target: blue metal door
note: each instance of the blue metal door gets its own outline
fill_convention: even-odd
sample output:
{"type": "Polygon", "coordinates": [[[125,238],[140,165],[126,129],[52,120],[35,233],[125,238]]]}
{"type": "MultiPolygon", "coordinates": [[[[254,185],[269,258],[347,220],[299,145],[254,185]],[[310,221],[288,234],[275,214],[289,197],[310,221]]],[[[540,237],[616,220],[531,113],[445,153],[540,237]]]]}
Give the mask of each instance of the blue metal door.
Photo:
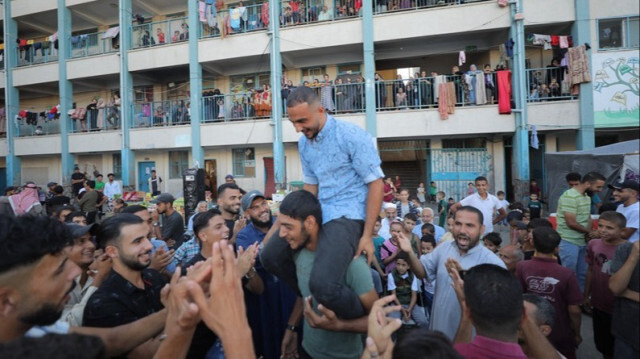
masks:
{"type": "Polygon", "coordinates": [[[436,182],[439,191],[445,192],[446,198],[451,197],[457,202],[467,195],[468,183],[473,182],[476,177],[481,176],[487,176],[490,169],[490,156],[487,152],[486,148],[476,148],[474,149],[434,149],[430,150],[431,166],[431,180],[436,182]]]}
{"type": "Polygon", "coordinates": [[[144,162],[138,162],[138,184],[137,188],[139,191],[150,192],[148,181],[151,176],[151,171],[155,169],[155,161],[146,161],[144,162]]]}

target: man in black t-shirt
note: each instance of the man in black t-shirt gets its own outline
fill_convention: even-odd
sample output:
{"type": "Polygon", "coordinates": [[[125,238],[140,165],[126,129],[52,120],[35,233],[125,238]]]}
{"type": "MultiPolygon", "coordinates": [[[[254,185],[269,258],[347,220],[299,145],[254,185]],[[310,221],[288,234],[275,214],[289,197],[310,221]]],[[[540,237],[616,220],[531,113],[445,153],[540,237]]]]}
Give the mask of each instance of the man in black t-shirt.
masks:
{"type": "Polygon", "coordinates": [[[54,196],[47,201],[47,211],[49,215],[52,215],[60,206],[65,205],[70,205],[70,198],[63,195],[64,190],[62,186],[56,185],[53,189],[54,196]]]}
{"type": "Polygon", "coordinates": [[[177,249],[182,243],[185,230],[184,220],[180,213],[174,210],[173,207],[174,197],[169,193],[162,193],[150,202],[157,204],[157,208],[155,212],[152,216],[154,219],[154,233],[157,238],[165,241],[170,249],[177,249]],[[157,220],[158,215],[162,215],[162,227],[157,220]]]}
{"type": "Polygon", "coordinates": [[[225,223],[229,230],[229,237],[231,243],[235,244],[236,235],[246,224],[246,220],[243,218],[239,218],[242,195],[240,188],[234,183],[225,183],[218,187],[217,191],[218,193],[218,197],[217,201],[218,207],[225,221],[225,223]]]}
{"type": "Polygon", "coordinates": [[[74,172],[71,176],[72,188],[72,192],[74,197],[77,197],[79,190],[83,188],[85,179],[86,179],[85,174],[80,172],[79,168],[75,166],[74,171],[74,172]]]}

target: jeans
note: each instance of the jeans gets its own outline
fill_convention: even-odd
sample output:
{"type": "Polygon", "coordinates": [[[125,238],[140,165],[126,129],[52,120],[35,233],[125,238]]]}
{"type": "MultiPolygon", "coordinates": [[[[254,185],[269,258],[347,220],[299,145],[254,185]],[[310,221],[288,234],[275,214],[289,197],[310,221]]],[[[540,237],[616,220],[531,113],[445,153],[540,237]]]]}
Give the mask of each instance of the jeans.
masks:
{"type": "MultiPolygon", "coordinates": [[[[332,310],[340,317],[346,319],[351,319],[363,317],[366,313],[358,296],[348,287],[344,283],[344,276],[353,258],[363,232],[364,222],[341,217],[330,221],[324,224],[319,234],[317,250],[309,282],[309,287],[312,295],[319,303],[332,310]]],[[[296,266],[293,259],[294,252],[284,238],[280,238],[279,230],[270,238],[260,254],[260,259],[265,269],[282,280],[300,296],[296,273],[296,266]]]]}
{"type": "MultiPolygon", "coordinates": [[[[425,311],[425,308],[418,305],[415,305],[411,313],[411,318],[415,321],[418,326],[423,327],[427,326],[429,320],[425,311]]],[[[396,311],[398,312],[393,312],[388,315],[393,318],[401,319],[405,321],[400,311],[396,311]]],[[[408,305],[402,305],[403,308],[408,308],[408,305]]]]}
{"type": "MultiPolygon", "coordinates": [[[[640,353],[636,350],[624,340],[616,337],[614,347],[614,359],[638,358],[640,353]]],[[[628,318],[632,321],[634,319],[628,318]]]]}
{"type": "Polygon", "coordinates": [[[376,293],[381,294],[383,291],[382,282],[380,274],[375,269],[371,268],[371,273],[373,281],[374,287],[376,293]]]}
{"type": "Polygon", "coordinates": [[[563,266],[572,270],[576,274],[579,284],[581,292],[583,292],[588,268],[585,258],[587,246],[585,245],[579,246],[571,243],[565,240],[561,240],[559,247],[559,254],[563,266]]]}

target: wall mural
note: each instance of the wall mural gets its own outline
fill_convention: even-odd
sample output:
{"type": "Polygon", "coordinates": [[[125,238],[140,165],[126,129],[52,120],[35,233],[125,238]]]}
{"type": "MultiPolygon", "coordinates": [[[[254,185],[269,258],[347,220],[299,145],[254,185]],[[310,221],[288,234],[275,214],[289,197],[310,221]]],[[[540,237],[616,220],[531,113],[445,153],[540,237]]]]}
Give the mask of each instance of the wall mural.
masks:
{"type": "Polygon", "coordinates": [[[594,114],[596,127],[617,127],[638,126],[640,121],[639,88],[639,76],[640,63],[638,51],[609,51],[593,54],[592,63],[594,85],[594,114]]]}

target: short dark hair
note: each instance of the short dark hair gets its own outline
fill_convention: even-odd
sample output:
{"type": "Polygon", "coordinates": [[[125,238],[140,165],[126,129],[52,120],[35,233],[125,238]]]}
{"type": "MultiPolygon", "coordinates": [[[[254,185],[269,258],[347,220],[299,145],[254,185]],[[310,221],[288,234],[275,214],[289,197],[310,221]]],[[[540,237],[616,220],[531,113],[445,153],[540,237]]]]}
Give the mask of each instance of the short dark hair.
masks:
{"type": "Polygon", "coordinates": [[[489,241],[496,246],[500,246],[501,242],[502,244],[502,239],[499,233],[495,232],[490,232],[483,237],[483,240],[487,240],[489,241]]]}
{"type": "Polygon", "coordinates": [[[559,234],[552,228],[544,227],[540,227],[533,230],[533,241],[535,249],[539,252],[545,254],[549,254],[553,253],[556,247],[560,244],[561,238],[559,234]]]}
{"type": "Polygon", "coordinates": [[[84,212],[78,211],[74,211],[70,213],[65,217],[65,222],[72,222],[73,218],[78,217],[84,217],[85,219],[87,218],[84,212]]]}
{"type": "Polygon", "coordinates": [[[605,177],[601,174],[597,172],[589,172],[582,177],[581,183],[587,183],[585,182],[593,183],[600,180],[602,181],[606,181],[606,177],[605,177]]]}
{"type": "Polygon", "coordinates": [[[16,189],[16,187],[14,186],[7,186],[4,191],[4,195],[6,196],[10,191],[15,191],[16,189]]]}
{"type": "Polygon", "coordinates": [[[464,283],[464,292],[466,302],[471,312],[472,321],[475,327],[480,331],[488,333],[509,336],[517,333],[524,309],[521,284],[510,272],[503,268],[492,264],[482,264],[473,267],[466,272],[464,283]]]}
{"type": "Polygon", "coordinates": [[[620,213],[615,211],[606,211],[601,214],[600,213],[599,219],[601,219],[614,223],[619,227],[621,228],[625,228],[627,223],[626,217],[620,213]]]}
{"type": "Polygon", "coordinates": [[[313,216],[318,224],[318,225],[322,226],[322,213],[321,206],[316,196],[305,190],[299,190],[291,193],[285,197],[280,206],[279,211],[282,214],[298,220],[303,221],[309,216],[313,216]]]}
{"type": "Polygon", "coordinates": [[[62,194],[64,192],[64,188],[60,185],[56,185],[53,189],[53,192],[56,194],[62,194]]]}
{"type": "Polygon", "coordinates": [[[147,207],[140,205],[133,205],[123,208],[120,212],[121,214],[126,213],[130,214],[134,214],[143,211],[147,211],[147,207]]]}
{"type": "Polygon", "coordinates": [[[382,219],[379,215],[376,219],[376,223],[381,223],[382,219]]]}
{"type": "Polygon", "coordinates": [[[201,213],[197,213],[193,220],[193,232],[195,237],[199,241],[198,235],[203,229],[207,227],[210,220],[216,216],[221,215],[221,213],[217,208],[213,208],[201,213]]]}
{"type": "Polygon", "coordinates": [[[32,264],[48,254],[54,255],[59,253],[67,246],[73,244],[71,234],[68,227],[54,218],[43,216],[24,215],[13,218],[4,215],[0,215],[0,273],[4,273],[26,265],[32,264]]]}
{"type": "Polygon", "coordinates": [[[240,189],[238,185],[234,183],[224,183],[217,188],[218,197],[221,197],[226,190],[230,189],[239,190],[240,192],[240,189]]]}
{"type": "Polygon", "coordinates": [[[435,232],[435,226],[433,224],[429,223],[426,223],[421,226],[421,230],[427,229],[430,232],[435,232]]]}
{"type": "Polygon", "coordinates": [[[577,181],[581,181],[582,176],[579,173],[575,172],[569,172],[565,177],[566,182],[577,181]]]}
{"type": "Polygon", "coordinates": [[[286,104],[287,108],[291,108],[303,103],[306,103],[310,105],[320,103],[320,100],[316,91],[310,88],[305,86],[301,86],[296,88],[292,91],[288,95],[286,104]]]}
{"type": "Polygon", "coordinates": [[[400,188],[398,192],[398,193],[407,192],[408,194],[410,193],[409,189],[405,188],[400,188]]]}
{"type": "Polygon", "coordinates": [[[555,321],[555,309],[549,300],[544,297],[531,293],[525,293],[523,296],[523,300],[532,304],[537,308],[534,318],[536,324],[541,325],[548,325],[553,328],[555,321]]]}
{"type": "Polygon", "coordinates": [[[427,235],[422,236],[420,240],[422,244],[423,243],[430,243],[434,246],[432,247],[436,247],[436,241],[434,236],[429,234],[425,234],[427,235]]]}
{"type": "Polygon", "coordinates": [[[88,187],[89,185],[89,188],[94,189],[95,187],[95,181],[91,180],[87,180],[86,183],[88,187]]]}
{"type": "Polygon", "coordinates": [[[487,182],[488,182],[487,178],[483,176],[479,176],[475,178],[474,182],[482,181],[487,182]]]}
{"type": "Polygon", "coordinates": [[[531,229],[532,230],[536,228],[542,227],[553,228],[552,224],[547,219],[541,218],[533,218],[527,225],[527,229],[531,229]]]}
{"type": "Polygon", "coordinates": [[[411,220],[415,222],[417,222],[418,218],[414,213],[408,213],[404,215],[404,219],[407,220],[411,220]]]}
{"type": "Polygon", "coordinates": [[[507,214],[506,219],[507,223],[511,223],[510,222],[515,220],[518,221],[522,221],[523,217],[524,219],[524,215],[521,211],[513,210],[515,211],[511,211],[507,214]]]}
{"type": "Polygon", "coordinates": [[[456,212],[456,213],[461,212],[468,212],[476,214],[478,218],[480,226],[484,224],[484,216],[482,212],[478,209],[476,207],[470,206],[461,206],[456,212]]]}
{"type": "Polygon", "coordinates": [[[425,328],[417,328],[417,329],[406,331],[403,335],[398,337],[392,353],[394,358],[430,359],[462,359],[462,356],[454,349],[450,340],[443,334],[437,331],[431,331],[425,328]]]}
{"type": "Polygon", "coordinates": [[[101,339],[95,336],[76,334],[48,334],[41,337],[34,338],[24,336],[9,343],[3,344],[0,348],[0,357],[11,358],[44,358],[87,359],[98,359],[107,358],[106,348],[101,339]]]}
{"type": "Polygon", "coordinates": [[[408,264],[409,260],[409,256],[406,252],[402,251],[398,251],[400,252],[397,254],[395,259],[396,261],[400,259],[406,261],[408,264]]]}
{"type": "Polygon", "coordinates": [[[495,194],[498,195],[496,196],[503,195],[506,193],[504,191],[499,191],[495,194]]]}
{"type": "Polygon", "coordinates": [[[508,209],[512,211],[518,211],[523,212],[525,208],[523,204],[520,202],[514,202],[509,205],[508,209]]]}
{"type": "MultiPolygon", "coordinates": [[[[63,204],[63,205],[58,206],[55,212],[55,217],[58,218],[62,212],[66,210],[73,211],[74,208],[71,206],[67,204],[63,204]]],[[[66,223],[66,215],[64,219],[66,223]]]]}
{"type": "Polygon", "coordinates": [[[122,228],[129,225],[141,224],[145,222],[139,217],[129,213],[123,213],[109,218],[102,223],[96,236],[98,248],[103,249],[110,244],[119,240],[122,232],[122,228]]]}

